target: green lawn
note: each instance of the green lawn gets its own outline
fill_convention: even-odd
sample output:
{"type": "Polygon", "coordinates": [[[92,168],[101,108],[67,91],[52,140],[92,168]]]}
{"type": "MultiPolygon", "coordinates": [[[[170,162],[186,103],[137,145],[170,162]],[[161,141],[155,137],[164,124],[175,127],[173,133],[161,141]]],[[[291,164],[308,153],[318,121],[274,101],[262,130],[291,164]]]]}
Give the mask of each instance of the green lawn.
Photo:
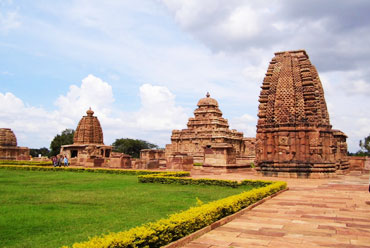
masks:
{"type": "Polygon", "coordinates": [[[206,203],[251,189],[247,187],[231,188],[215,186],[177,185],[147,184],[138,183],[137,176],[96,173],[29,171],[0,169],[0,247],[59,247],[63,245],[69,245],[79,241],[84,241],[92,236],[125,230],[144,223],[167,217],[168,214],[181,211],[196,205],[196,197],[206,203]]]}

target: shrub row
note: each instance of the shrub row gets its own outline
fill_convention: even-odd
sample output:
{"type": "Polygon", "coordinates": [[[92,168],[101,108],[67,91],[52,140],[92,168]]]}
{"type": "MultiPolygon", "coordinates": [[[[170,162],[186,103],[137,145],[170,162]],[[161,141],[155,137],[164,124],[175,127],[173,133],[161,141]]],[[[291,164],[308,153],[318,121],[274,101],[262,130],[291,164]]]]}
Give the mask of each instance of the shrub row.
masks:
{"type": "Polygon", "coordinates": [[[14,165],[0,165],[0,168],[6,169],[19,170],[43,171],[59,171],[82,172],[87,172],[102,173],[115,174],[136,175],[159,174],[163,176],[166,175],[173,177],[183,177],[190,176],[190,172],[165,172],[159,171],[137,170],[126,170],[98,168],[87,168],[65,167],[53,167],[47,166],[49,167],[41,166],[36,166],[28,165],[30,166],[14,165]]]}
{"type": "MultiPolygon", "coordinates": [[[[136,227],[126,231],[116,233],[112,233],[99,237],[92,237],[89,241],[73,244],[72,248],[122,248],[145,247],[160,247],[170,243],[194,232],[224,217],[234,213],[256,202],[281,190],[286,188],[286,182],[271,182],[270,185],[256,189],[205,204],[197,207],[193,207],[186,211],[170,215],[167,219],[163,219],[136,227]]],[[[62,248],[68,248],[66,245],[62,248]]]]}
{"type": "Polygon", "coordinates": [[[224,186],[231,187],[235,188],[239,186],[239,183],[236,181],[227,180],[207,179],[202,179],[182,178],[176,177],[158,174],[156,175],[144,175],[138,176],[139,182],[144,183],[151,183],[172,184],[193,185],[209,185],[224,186]]]}
{"type": "Polygon", "coordinates": [[[0,160],[0,165],[32,165],[45,166],[52,165],[52,162],[50,161],[38,161],[20,160],[0,160]]]}
{"type": "Polygon", "coordinates": [[[211,185],[231,187],[235,188],[241,186],[245,185],[249,185],[253,187],[263,187],[268,185],[272,183],[271,181],[257,180],[244,180],[240,183],[236,181],[228,180],[206,179],[202,179],[184,178],[174,177],[170,175],[154,174],[149,175],[142,175],[138,176],[139,182],[144,183],[152,183],[171,184],[194,185],[211,185]]]}

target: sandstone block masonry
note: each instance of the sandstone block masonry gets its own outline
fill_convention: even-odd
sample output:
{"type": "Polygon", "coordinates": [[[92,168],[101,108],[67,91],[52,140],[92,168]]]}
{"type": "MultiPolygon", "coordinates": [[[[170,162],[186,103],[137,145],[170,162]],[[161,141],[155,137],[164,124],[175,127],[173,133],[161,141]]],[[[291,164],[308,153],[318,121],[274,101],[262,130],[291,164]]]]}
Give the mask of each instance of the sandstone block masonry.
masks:
{"type": "Polygon", "coordinates": [[[21,147],[17,146],[17,140],[15,135],[13,131],[9,128],[0,128],[0,160],[29,160],[30,158],[30,152],[28,148],[26,147],[21,147]]]}
{"type": "MultiPolygon", "coordinates": [[[[108,162],[112,159],[114,160],[117,156],[111,157],[112,147],[104,145],[103,138],[103,132],[99,121],[97,117],[92,115],[95,113],[90,109],[86,111],[87,115],[82,117],[82,118],[78,124],[76,131],[74,135],[74,143],[70,145],[65,145],[61,147],[60,154],[68,157],[70,161],[71,165],[77,166],[98,167],[103,166],[107,166],[108,162]]],[[[116,162],[112,164],[122,165],[121,164],[127,165],[124,163],[116,162]]],[[[121,159],[120,157],[117,158],[121,159]]]]}
{"type": "Polygon", "coordinates": [[[303,49],[298,51],[278,52],[270,63],[262,85],[259,100],[259,106],[256,141],[256,156],[257,170],[264,175],[271,176],[306,177],[331,177],[339,170],[348,170],[348,160],[346,156],[346,135],[338,130],[334,131],[331,127],[323,89],[320,79],[315,67],[311,63],[307,54],[303,49]]]}
{"type": "Polygon", "coordinates": [[[229,129],[228,120],[222,117],[222,113],[219,107],[218,102],[207,93],[206,97],[199,100],[197,105],[198,107],[194,112],[194,117],[189,118],[186,129],[178,130],[173,130],[171,138],[171,144],[167,145],[165,151],[167,162],[167,167],[173,169],[181,169],[178,161],[182,160],[187,161],[187,168],[191,157],[194,163],[202,164],[204,167],[219,168],[243,168],[250,167],[255,157],[255,138],[247,138],[243,137],[243,133],[233,129],[229,129]]]}

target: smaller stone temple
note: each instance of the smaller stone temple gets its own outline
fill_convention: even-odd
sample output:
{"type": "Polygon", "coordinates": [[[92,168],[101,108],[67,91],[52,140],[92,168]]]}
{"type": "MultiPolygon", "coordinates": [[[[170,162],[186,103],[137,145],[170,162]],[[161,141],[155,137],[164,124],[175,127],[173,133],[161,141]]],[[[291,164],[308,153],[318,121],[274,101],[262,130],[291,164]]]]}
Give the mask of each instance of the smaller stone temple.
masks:
{"type": "Polygon", "coordinates": [[[194,164],[198,164],[204,167],[223,169],[227,170],[232,169],[249,168],[255,157],[255,138],[247,138],[243,137],[243,133],[233,129],[229,129],[228,120],[223,118],[221,110],[219,108],[218,102],[207,93],[206,97],[199,100],[197,105],[198,107],[194,112],[194,117],[188,119],[187,129],[177,130],[173,130],[171,138],[171,144],[166,145],[165,153],[167,164],[167,169],[182,169],[189,170],[194,164]]]}
{"type": "Polygon", "coordinates": [[[0,160],[29,160],[30,158],[30,152],[28,148],[26,147],[18,147],[17,144],[17,140],[15,135],[13,131],[9,128],[0,128],[0,160]]]}
{"type": "Polygon", "coordinates": [[[165,168],[166,166],[165,150],[163,149],[142,149],[140,152],[140,159],[133,159],[132,162],[132,168],[137,169],[154,169],[165,168]]]}
{"type": "Polygon", "coordinates": [[[336,164],[337,173],[344,172],[348,171],[349,167],[350,167],[349,158],[347,154],[348,150],[347,144],[346,142],[347,138],[346,134],[339,130],[335,129],[333,129],[333,135],[335,140],[334,143],[334,153],[336,164]]]}
{"type": "MultiPolygon", "coordinates": [[[[103,132],[99,121],[97,117],[92,115],[95,113],[90,109],[86,111],[87,115],[82,117],[78,125],[74,135],[74,143],[70,145],[65,145],[61,147],[60,154],[68,157],[72,166],[101,167],[107,166],[111,158],[112,146],[104,145],[103,138],[103,132]]],[[[120,156],[116,155],[114,156],[120,159],[120,156]]]]}
{"type": "Polygon", "coordinates": [[[294,51],[277,52],[271,61],[261,87],[261,91],[259,99],[259,106],[256,143],[256,156],[257,170],[264,175],[269,176],[296,177],[310,177],[314,178],[331,177],[340,171],[345,172],[348,168],[346,135],[338,130],[333,130],[331,125],[324,95],[324,91],[316,68],[311,63],[305,50],[294,51]]]}

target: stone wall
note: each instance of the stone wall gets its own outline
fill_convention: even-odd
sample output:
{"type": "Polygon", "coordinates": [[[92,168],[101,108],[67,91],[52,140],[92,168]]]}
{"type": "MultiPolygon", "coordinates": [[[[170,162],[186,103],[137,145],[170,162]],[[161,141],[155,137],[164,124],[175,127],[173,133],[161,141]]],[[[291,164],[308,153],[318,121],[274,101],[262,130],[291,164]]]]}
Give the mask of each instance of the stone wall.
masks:
{"type": "Polygon", "coordinates": [[[370,157],[360,156],[348,156],[349,158],[349,167],[351,171],[370,171],[370,157]]]}

